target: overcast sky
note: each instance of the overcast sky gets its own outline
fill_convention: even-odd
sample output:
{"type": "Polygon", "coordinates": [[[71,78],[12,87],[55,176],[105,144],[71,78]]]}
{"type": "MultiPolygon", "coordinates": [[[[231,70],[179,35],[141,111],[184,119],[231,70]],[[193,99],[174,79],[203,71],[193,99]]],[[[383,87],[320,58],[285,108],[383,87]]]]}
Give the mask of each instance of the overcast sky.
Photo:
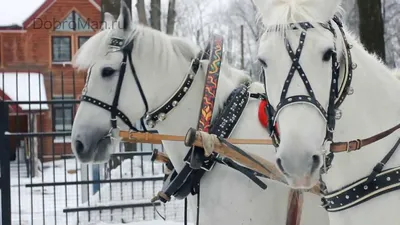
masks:
{"type": "MultiPolygon", "coordinates": [[[[22,24],[35,10],[39,8],[42,3],[46,1],[44,0],[0,0],[0,26],[3,25],[8,25],[15,24],[22,25],[22,24]]],[[[136,0],[132,0],[132,5],[134,6],[136,2],[136,0]]],[[[148,5],[151,1],[149,0],[145,0],[148,5]]],[[[169,1],[164,1],[167,2],[169,1]]]]}
{"type": "Polygon", "coordinates": [[[0,25],[10,25],[14,23],[21,25],[23,21],[29,17],[45,0],[0,0],[0,25]]]}
{"type": "MultiPolygon", "coordinates": [[[[0,0],[0,25],[8,25],[15,24],[22,25],[23,21],[25,21],[34,11],[40,7],[40,5],[46,0],[0,0]]],[[[168,4],[168,1],[162,0],[163,7],[167,8],[168,4]]],[[[132,0],[133,9],[134,8],[137,0],[132,0]]],[[[144,0],[149,6],[150,0],[144,0]]],[[[182,1],[191,1],[189,0],[179,0],[182,1]]],[[[226,0],[222,0],[222,2],[226,2],[226,0]]],[[[136,10],[133,12],[136,13],[136,10]]]]}

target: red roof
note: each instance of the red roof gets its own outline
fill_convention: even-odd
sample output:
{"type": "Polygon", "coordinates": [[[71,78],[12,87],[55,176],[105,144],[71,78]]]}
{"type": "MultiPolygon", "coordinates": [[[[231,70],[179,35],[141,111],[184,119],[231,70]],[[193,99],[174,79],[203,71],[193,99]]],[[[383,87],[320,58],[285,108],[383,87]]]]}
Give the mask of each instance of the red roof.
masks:
{"type": "MultiPolygon", "coordinates": [[[[25,28],[29,26],[34,20],[34,19],[38,17],[54,3],[58,0],[46,0],[37,10],[26,19],[23,23],[23,27],[25,28]]],[[[101,8],[101,0],[87,0],[90,2],[94,5],[97,7],[95,8],[101,8]],[[98,5],[95,5],[96,4],[98,5]]]]}
{"type": "MultiPolygon", "coordinates": [[[[21,112],[23,111],[21,107],[17,104],[9,104],[9,108],[10,112],[8,113],[14,113],[21,112]]],[[[0,100],[7,101],[8,101],[12,100],[7,94],[0,89],[0,100]],[[4,100],[3,98],[4,96],[4,100]]]]}

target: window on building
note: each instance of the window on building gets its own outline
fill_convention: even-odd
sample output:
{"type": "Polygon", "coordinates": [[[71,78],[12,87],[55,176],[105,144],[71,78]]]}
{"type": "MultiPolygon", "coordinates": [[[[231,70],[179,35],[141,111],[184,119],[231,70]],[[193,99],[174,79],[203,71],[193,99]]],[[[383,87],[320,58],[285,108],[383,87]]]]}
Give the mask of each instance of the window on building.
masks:
{"type": "MultiPolygon", "coordinates": [[[[73,118],[73,109],[74,111],[73,103],[55,103],[57,104],[53,104],[52,110],[53,118],[53,130],[56,132],[68,132],[72,130],[73,118]]],[[[53,97],[53,100],[74,100],[73,96],[56,96],[58,97],[53,97]]],[[[59,136],[55,138],[58,140],[63,141],[65,137],[61,136],[59,136]]],[[[70,139],[70,137],[66,137],[66,139],[70,139]]]]}
{"type": "Polygon", "coordinates": [[[79,36],[78,39],[78,48],[82,48],[80,47],[91,37],[89,36],[79,36]]]}
{"type": "Polygon", "coordinates": [[[90,25],[90,20],[87,21],[82,18],[79,14],[74,11],[73,11],[62,21],[57,21],[56,28],[55,26],[55,31],[85,31],[92,32],[93,30],[91,26],[90,25]]]}
{"type": "Polygon", "coordinates": [[[71,37],[69,36],[53,36],[52,39],[52,61],[55,62],[70,62],[71,60],[71,37]]]}

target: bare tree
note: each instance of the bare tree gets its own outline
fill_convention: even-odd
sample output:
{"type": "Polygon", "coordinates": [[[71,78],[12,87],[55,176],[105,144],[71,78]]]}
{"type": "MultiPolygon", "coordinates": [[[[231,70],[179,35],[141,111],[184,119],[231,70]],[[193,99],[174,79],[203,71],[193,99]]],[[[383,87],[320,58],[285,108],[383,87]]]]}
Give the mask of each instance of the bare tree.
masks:
{"type": "Polygon", "coordinates": [[[400,65],[400,55],[397,53],[400,52],[400,38],[399,40],[400,32],[400,0],[385,0],[382,4],[383,12],[383,16],[385,27],[385,33],[386,55],[386,64],[391,67],[397,67],[397,65],[400,65]]]}
{"type": "MultiPolygon", "coordinates": [[[[400,52],[400,39],[398,38],[400,35],[400,0],[381,0],[382,4],[382,16],[384,27],[385,56],[385,60],[386,64],[390,67],[395,67],[400,64],[400,55],[396,52],[400,52]]],[[[348,0],[343,2],[343,6],[345,10],[344,19],[347,26],[352,33],[359,34],[359,26],[360,22],[359,13],[359,8],[356,0],[348,0]]],[[[371,30],[376,28],[371,25],[371,30]]]]}
{"type": "MultiPolygon", "coordinates": [[[[118,18],[120,11],[121,0],[102,0],[102,17],[104,13],[104,12],[108,12],[112,14],[115,18],[118,18]]],[[[122,0],[126,3],[130,10],[132,10],[131,6],[132,4],[132,0],[122,0]]]]}
{"type": "Polygon", "coordinates": [[[229,4],[222,8],[220,14],[222,15],[219,24],[226,24],[232,31],[232,37],[228,37],[228,41],[234,43],[228,43],[229,46],[234,46],[233,48],[229,48],[228,51],[232,51],[226,56],[234,58],[228,60],[232,61],[234,66],[248,71],[253,75],[258,75],[261,70],[261,65],[256,61],[257,55],[258,45],[257,43],[263,31],[263,26],[257,19],[257,10],[252,1],[240,0],[231,0],[229,4]]]}
{"type": "Polygon", "coordinates": [[[162,31],[161,30],[161,0],[151,0],[151,8],[150,15],[151,27],[154,29],[162,31]]]}
{"type": "Polygon", "coordinates": [[[175,24],[176,12],[175,10],[176,0],[169,0],[168,10],[167,23],[166,33],[172,35],[174,32],[175,24]]]}
{"type": "Polygon", "coordinates": [[[146,12],[145,7],[145,1],[143,0],[137,0],[136,6],[138,15],[139,23],[143,24],[144,25],[148,25],[146,12]]]}
{"type": "MultiPolygon", "coordinates": [[[[102,10],[103,12],[107,12],[111,13],[116,19],[118,17],[120,10],[120,0],[103,0],[102,3],[102,10]]],[[[103,15],[105,13],[102,13],[102,17],[103,15]]]]}
{"type": "Polygon", "coordinates": [[[384,29],[384,22],[382,16],[382,5],[381,0],[357,0],[359,10],[360,22],[359,28],[360,30],[360,39],[363,44],[368,51],[372,53],[376,53],[384,62],[385,60],[385,52],[384,29]]]}

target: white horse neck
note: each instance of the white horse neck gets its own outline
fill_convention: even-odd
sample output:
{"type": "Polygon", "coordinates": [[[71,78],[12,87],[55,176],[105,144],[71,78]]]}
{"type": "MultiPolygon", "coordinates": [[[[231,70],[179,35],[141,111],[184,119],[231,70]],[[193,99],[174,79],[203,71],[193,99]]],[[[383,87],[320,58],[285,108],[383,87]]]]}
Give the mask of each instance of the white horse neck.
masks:
{"type": "MultiPolygon", "coordinates": [[[[375,135],[400,123],[400,99],[398,95],[400,92],[400,83],[393,73],[373,55],[370,55],[358,41],[347,32],[346,32],[349,42],[354,46],[351,50],[353,60],[358,66],[353,73],[353,80],[351,85],[354,89],[354,94],[347,96],[341,107],[343,115],[341,119],[337,121],[334,136],[334,141],[348,141],[356,139],[361,139],[375,135]]],[[[333,160],[333,167],[323,177],[330,191],[337,190],[371,173],[373,168],[389,151],[393,146],[399,137],[400,130],[393,134],[371,145],[364,147],[358,151],[350,153],[336,153],[333,160]]],[[[331,225],[340,224],[352,224],[356,225],[377,224],[397,224],[398,219],[388,216],[397,214],[393,210],[397,207],[391,204],[398,203],[399,197],[393,198],[394,193],[399,195],[399,192],[393,192],[385,194],[347,210],[330,214],[331,221],[331,225]]],[[[400,166],[400,152],[396,152],[383,169],[387,169],[400,166]]]]}
{"type": "MultiPolygon", "coordinates": [[[[234,225],[245,224],[260,224],[266,221],[270,221],[274,224],[284,224],[286,220],[287,200],[289,189],[282,184],[278,184],[267,179],[261,178],[268,186],[268,190],[263,190],[242,174],[229,167],[217,164],[211,173],[207,173],[202,179],[202,191],[200,209],[200,224],[230,224],[234,225]]],[[[168,115],[165,120],[155,126],[159,133],[179,135],[185,135],[190,127],[196,128],[198,120],[205,80],[205,76],[209,61],[203,60],[193,83],[186,95],[168,115]]],[[[158,79],[162,79],[163,85],[169,87],[156,94],[166,101],[177,89],[188,72],[190,62],[184,57],[179,57],[179,53],[177,58],[162,63],[170,65],[162,69],[164,73],[158,74],[158,79]]],[[[222,63],[221,68],[213,115],[217,114],[230,94],[239,84],[251,79],[244,71],[235,69],[226,63],[222,63]]],[[[250,100],[241,117],[231,137],[238,138],[268,138],[268,134],[258,121],[257,114],[259,100],[250,100]]],[[[314,225],[327,224],[327,213],[318,206],[319,202],[318,197],[306,194],[302,220],[301,224],[314,225]]],[[[179,173],[185,164],[183,160],[189,149],[181,142],[172,142],[164,141],[163,145],[174,166],[179,173]]],[[[274,146],[241,145],[240,147],[251,153],[256,154],[270,161],[274,161],[274,146]]],[[[250,92],[264,92],[263,85],[257,82],[252,84],[250,88],[250,92]]],[[[196,197],[189,195],[188,199],[194,216],[196,216],[196,197]]],[[[181,45],[177,49],[185,51],[185,47],[181,45]]],[[[156,91],[149,87],[149,91],[156,91]]]]}
{"type": "MultiPolygon", "coordinates": [[[[262,178],[260,179],[268,185],[268,190],[263,190],[239,172],[229,167],[217,164],[211,172],[206,174],[202,179],[202,197],[200,208],[200,221],[204,219],[207,224],[260,224],[265,221],[269,221],[273,224],[285,224],[286,220],[287,200],[289,189],[284,185],[262,178]],[[235,196],[234,201],[230,196],[235,196]]],[[[190,90],[175,109],[168,115],[167,119],[156,126],[157,131],[166,134],[185,135],[189,127],[196,128],[205,80],[205,69],[209,61],[204,61],[190,90]]],[[[231,137],[236,138],[268,138],[268,134],[258,121],[257,112],[259,101],[251,100],[246,108],[231,137]]],[[[301,225],[327,225],[327,213],[318,205],[320,201],[318,197],[306,193],[301,225]]],[[[216,98],[214,115],[220,110],[227,97],[238,84],[240,79],[233,77],[229,78],[228,73],[238,73],[242,71],[234,70],[222,62],[221,73],[216,98]],[[232,79],[237,79],[237,82],[232,82],[232,79]]],[[[163,142],[166,151],[177,171],[181,170],[184,165],[183,159],[189,149],[180,142],[170,142],[163,142]]],[[[240,147],[247,151],[270,161],[274,161],[274,146],[245,145],[240,147]]],[[[188,197],[194,219],[196,215],[195,211],[197,201],[193,195],[188,197]]],[[[253,83],[250,88],[250,92],[262,92],[262,83],[253,83]]]]}
{"type": "MultiPolygon", "coordinates": [[[[167,119],[159,124],[155,127],[160,133],[178,135],[185,135],[190,127],[197,128],[198,118],[202,99],[202,95],[205,83],[205,78],[209,60],[203,60],[191,87],[183,99],[179,102],[177,107],[167,115],[167,119]]],[[[239,71],[230,67],[227,63],[222,63],[216,96],[213,117],[217,114],[232,91],[237,87],[241,80],[246,79],[247,75],[245,75],[243,71],[239,71]],[[232,76],[232,73],[243,73],[236,76],[232,76]]],[[[166,150],[171,159],[174,166],[177,165],[177,168],[184,165],[183,158],[187,152],[177,151],[174,149],[167,148],[166,150]]],[[[176,89],[177,89],[181,81],[186,74],[182,74],[176,83],[176,89]]],[[[179,145],[183,145],[183,143],[168,143],[170,144],[179,145]]]]}

